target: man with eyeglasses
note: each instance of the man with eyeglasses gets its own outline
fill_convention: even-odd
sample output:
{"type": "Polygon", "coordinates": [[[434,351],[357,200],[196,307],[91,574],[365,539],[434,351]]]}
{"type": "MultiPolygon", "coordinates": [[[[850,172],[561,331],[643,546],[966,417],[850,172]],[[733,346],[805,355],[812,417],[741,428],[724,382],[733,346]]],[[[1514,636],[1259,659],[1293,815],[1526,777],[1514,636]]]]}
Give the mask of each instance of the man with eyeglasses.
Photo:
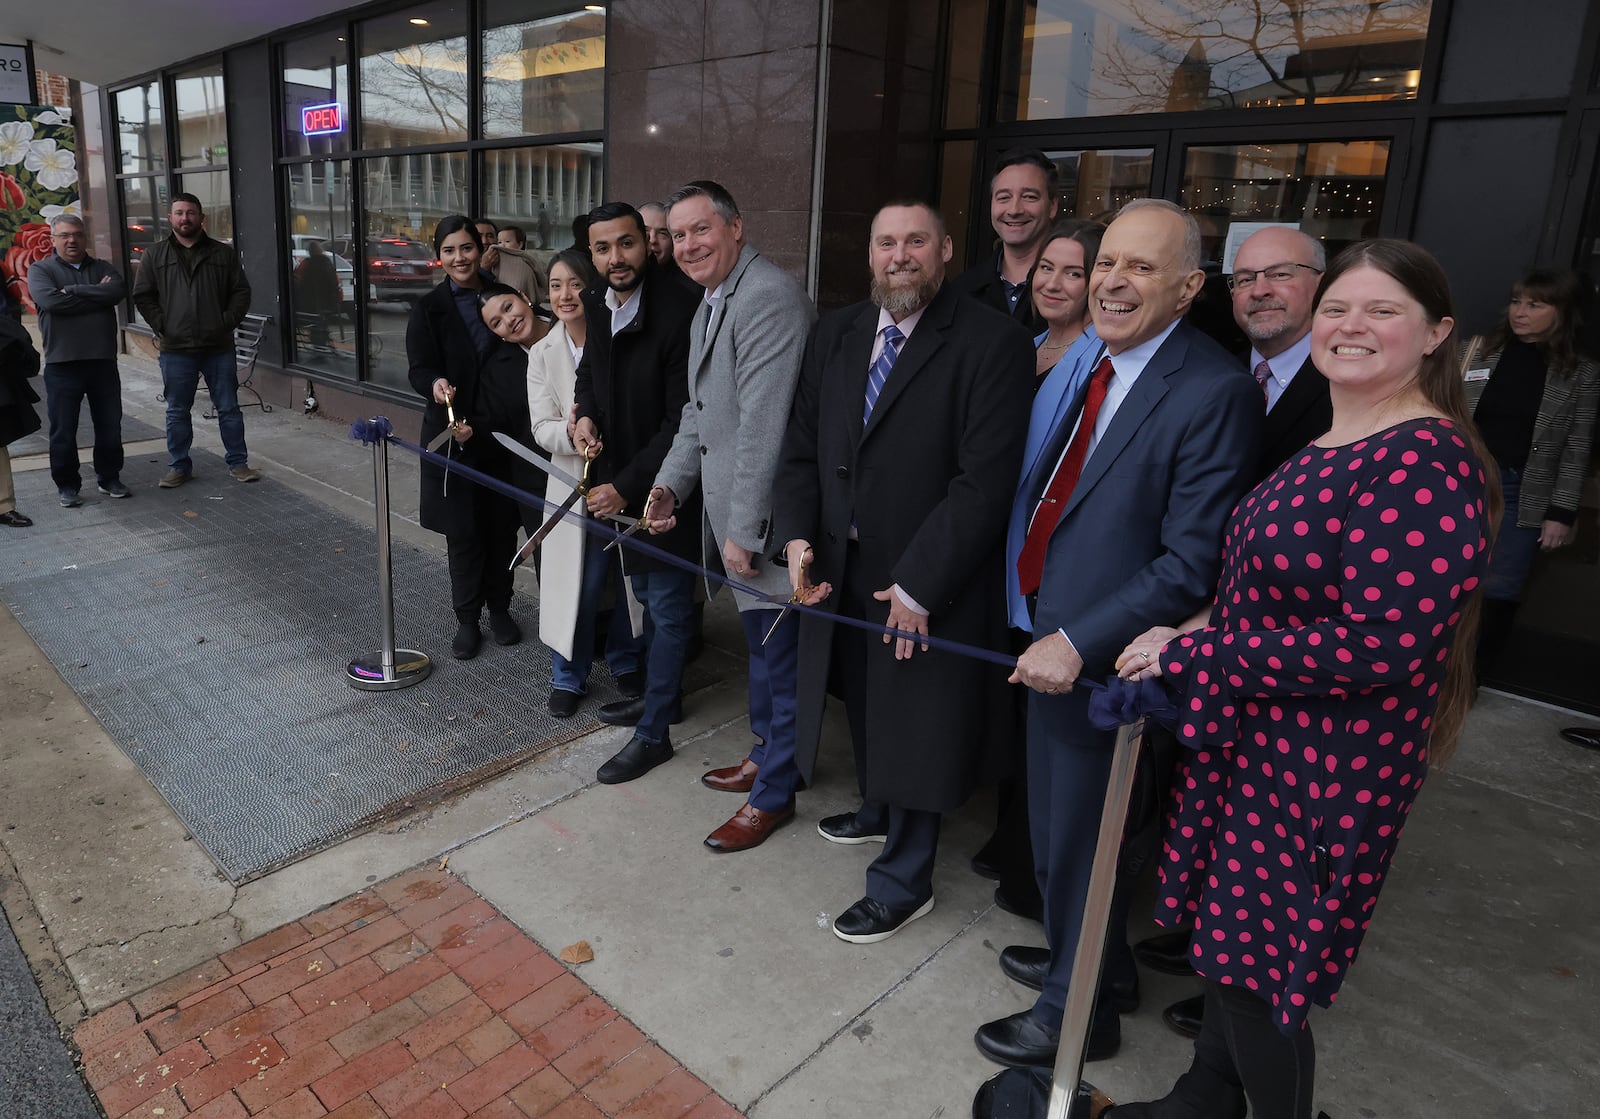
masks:
{"type": "MultiPolygon", "coordinates": [[[[1310,360],[1310,330],[1315,293],[1325,266],[1325,250],[1319,241],[1288,226],[1258,230],[1241,244],[1230,280],[1235,321],[1251,342],[1247,367],[1263,391],[1267,411],[1262,430],[1261,451],[1254,477],[1259,482],[1315,438],[1325,433],[1331,425],[1331,403],[1328,382],[1310,360]]],[[[1145,965],[1169,974],[1191,975],[1188,930],[1151,937],[1135,947],[1135,954],[1145,965]]],[[[1203,1017],[1203,996],[1176,1001],[1162,1013],[1169,1027],[1187,1037],[1198,1036],[1203,1017]]]]}

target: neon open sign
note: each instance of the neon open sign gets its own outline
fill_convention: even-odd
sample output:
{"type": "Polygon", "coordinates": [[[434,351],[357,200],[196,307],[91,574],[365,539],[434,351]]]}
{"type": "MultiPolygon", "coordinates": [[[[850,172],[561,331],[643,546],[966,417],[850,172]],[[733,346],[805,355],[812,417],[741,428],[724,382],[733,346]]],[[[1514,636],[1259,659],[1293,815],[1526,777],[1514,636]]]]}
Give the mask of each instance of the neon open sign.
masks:
{"type": "Polygon", "coordinates": [[[302,133],[308,136],[321,135],[339,132],[343,130],[342,107],[337,103],[302,106],[302,133]]]}

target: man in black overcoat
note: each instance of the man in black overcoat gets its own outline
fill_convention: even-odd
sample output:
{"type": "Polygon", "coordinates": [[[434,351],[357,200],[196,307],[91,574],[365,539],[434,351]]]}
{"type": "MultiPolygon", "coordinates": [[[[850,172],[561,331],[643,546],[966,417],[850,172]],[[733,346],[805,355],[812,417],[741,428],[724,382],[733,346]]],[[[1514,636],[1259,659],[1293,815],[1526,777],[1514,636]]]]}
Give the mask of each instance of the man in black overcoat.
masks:
{"type": "MultiPolygon", "coordinates": [[[[1033,357],[1029,335],[1016,322],[943,284],[952,247],[939,214],[923,203],[885,205],[873,220],[870,248],[872,300],[822,317],[811,333],[775,485],[774,516],[795,587],[828,590],[825,607],[841,615],[997,650],[1005,649],[1004,535],[1031,404],[1033,357]]],[[[978,782],[991,777],[1012,729],[1005,671],[984,662],[808,616],[801,623],[797,760],[808,782],[814,769],[830,667],[840,685],[854,746],[862,804],[859,810],[823,819],[818,830],[830,842],[885,844],[867,871],[865,895],[834,920],[835,935],[854,944],[882,941],[933,907],[932,873],[942,812],[960,807],[978,782]]]]}

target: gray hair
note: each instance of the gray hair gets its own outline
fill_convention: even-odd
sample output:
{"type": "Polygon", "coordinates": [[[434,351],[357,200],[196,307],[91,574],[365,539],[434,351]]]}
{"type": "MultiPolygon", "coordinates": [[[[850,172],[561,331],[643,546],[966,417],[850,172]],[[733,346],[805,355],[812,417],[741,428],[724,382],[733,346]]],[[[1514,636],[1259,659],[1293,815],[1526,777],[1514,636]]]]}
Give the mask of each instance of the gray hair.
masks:
{"type": "Polygon", "coordinates": [[[720,184],[711,180],[694,180],[670,194],[665,202],[665,207],[668,212],[679,203],[694,197],[703,197],[707,198],[715,212],[726,222],[730,224],[741,216],[738,208],[731,194],[720,184]]]}
{"type": "Polygon", "coordinates": [[[63,213],[51,218],[49,222],[49,227],[52,233],[56,232],[59,226],[64,225],[76,226],[80,231],[86,228],[85,222],[77,215],[69,213],[63,213]]]}
{"type": "Polygon", "coordinates": [[[1116,219],[1138,210],[1150,208],[1163,210],[1179,217],[1185,228],[1182,263],[1187,271],[1200,270],[1202,263],[1202,235],[1200,226],[1193,214],[1168,200],[1159,198],[1138,198],[1128,202],[1117,212],[1116,219]]]}
{"type": "Polygon", "coordinates": [[[1327,256],[1325,247],[1321,240],[1308,234],[1301,230],[1295,230],[1306,242],[1311,259],[1312,265],[1320,271],[1326,271],[1327,256]]]}

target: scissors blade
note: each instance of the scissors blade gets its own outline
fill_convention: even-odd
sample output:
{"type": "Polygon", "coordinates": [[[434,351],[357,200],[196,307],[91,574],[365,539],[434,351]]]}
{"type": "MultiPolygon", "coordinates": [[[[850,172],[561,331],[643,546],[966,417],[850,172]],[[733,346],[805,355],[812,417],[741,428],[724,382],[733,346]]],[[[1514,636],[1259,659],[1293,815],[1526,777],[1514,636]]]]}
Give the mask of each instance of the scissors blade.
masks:
{"type": "Polygon", "coordinates": [[[437,435],[427,444],[426,449],[430,452],[437,453],[450,439],[454,433],[454,426],[448,426],[437,435]]]}
{"type": "Polygon", "coordinates": [[[797,596],[792,594],[788,603],[783,606],[774,622],[767,631],[762,640],[763,646],[767,643],[777,630],[797,600],[797,596]]]}
{"type": "Polygon", "coordinates": [[[513,570],[528,559],[544,540],[564,518],[583,495],[575,489],[556,510],[524,544],[514,556],[509,569],[513,570]]]}
{"type": "Polygon", "coordinates": [[[494,432],[493,437],[505,448],[550,476],[580,493],[585,492],[587,488],[580,480],[555,465],[547,458],[502,432],[494,432]]]}
{"type": "Polygon", "coordinates": [[[606,544],[602,550],[610,550],[619,545],[622,540],[634,535],[646,526],[646,520],[642,517],[629,523],[628,527],[606,544]]]}

